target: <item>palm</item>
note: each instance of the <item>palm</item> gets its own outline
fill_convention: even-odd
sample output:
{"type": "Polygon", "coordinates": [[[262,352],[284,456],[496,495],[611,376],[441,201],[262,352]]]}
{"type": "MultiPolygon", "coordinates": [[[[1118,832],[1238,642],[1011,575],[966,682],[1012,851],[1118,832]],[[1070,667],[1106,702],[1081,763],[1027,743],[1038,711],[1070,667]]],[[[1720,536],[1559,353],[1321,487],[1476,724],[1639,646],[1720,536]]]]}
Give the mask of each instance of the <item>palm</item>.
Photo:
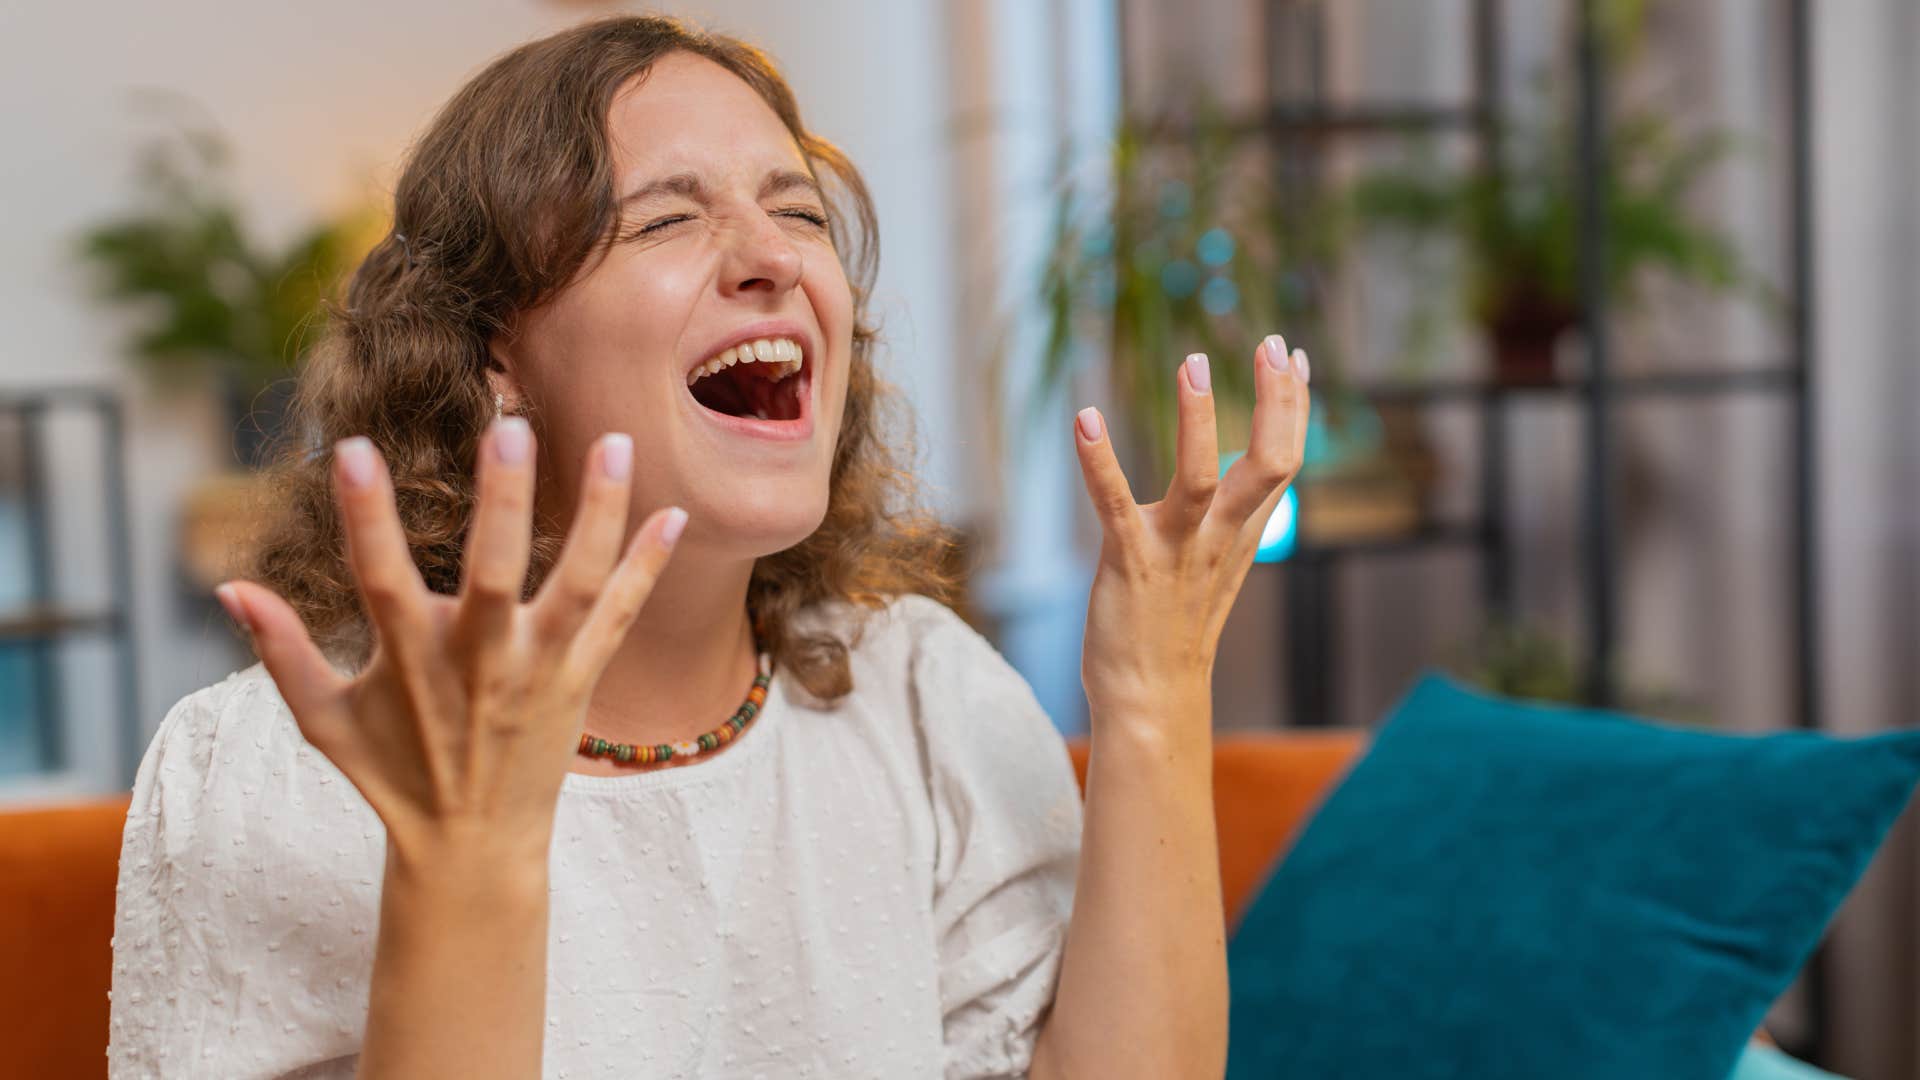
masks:
{"type": "Polygon", "coordinates": [[[1278,337],[1265,340],[1256,352],[1256,404],[1249,450],[1221,477],[1214,412],[1204,356],[1181,365],[1176,473],[1163,500],[1137,505],[1101,424],[1093,439],[1082,426],[1076,440],[1086,487],[1102,523],[1103,541],[1091,593],[1083,655],[1083,682],[1097,714],[1103,704],[1139,699],[1208,682],[1221,629],[1254,559],[1262,529],[1302,464],[1309,404],[1303,357],[1286,371],[1266,363],[1266,356],[1290,357],[1278,337]]]}

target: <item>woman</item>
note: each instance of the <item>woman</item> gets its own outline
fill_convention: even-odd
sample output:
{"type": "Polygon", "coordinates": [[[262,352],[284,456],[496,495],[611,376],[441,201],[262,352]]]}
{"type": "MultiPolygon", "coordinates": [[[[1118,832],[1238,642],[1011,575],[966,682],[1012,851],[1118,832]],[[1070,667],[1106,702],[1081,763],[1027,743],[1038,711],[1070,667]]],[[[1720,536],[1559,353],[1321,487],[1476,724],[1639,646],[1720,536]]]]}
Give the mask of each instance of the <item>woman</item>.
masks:
{"type": "Polygon", "coordinates": [[[1083,665],[1095,746],[1084,812],[1062,741],[1018,675],[946,606],[942,530],[898,499],[912,490],[885,438],[865,302],[873,270],[873,211],[853,165],[803,127],[789,90],[761,52],[667,19],[613,16],[525,45],[494,62],[453,98],[415,149],[396,192],[395,232],[368,256],[302,378],[296,415],[332,454],[290,451],[276,470],[285,517],[249,577],[219,590],[262,661],[182,700],[167,715],[139,771],[122,855],[109,1058],[114,1075],[572,1077],[1220,1076],[1225,1054],[1224,932],[1211,810],[1209,678],[1220,630],[1266,519],[1299,464],[1307,406],[1305,358],[1272,337],[1257,350],[1259,404],[1248,455],[1220,478],[1205,356],[1180,364],[1180,473],[1164,501],[1137,506],[1093,409],[1073,435],[1105,537],[1090,604],[1083,665]]]}

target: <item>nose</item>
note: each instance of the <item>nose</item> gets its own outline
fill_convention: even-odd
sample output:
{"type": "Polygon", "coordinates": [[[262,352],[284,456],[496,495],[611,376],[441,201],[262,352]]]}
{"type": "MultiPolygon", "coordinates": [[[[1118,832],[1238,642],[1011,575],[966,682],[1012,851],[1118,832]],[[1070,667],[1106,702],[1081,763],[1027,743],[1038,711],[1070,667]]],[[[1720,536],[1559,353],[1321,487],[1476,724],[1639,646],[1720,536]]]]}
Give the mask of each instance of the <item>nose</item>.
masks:
{"type": "Polygon", "coordinates": [[[725,262],[721,271],[721,286],[729,293],[744,293],[761,290],[777,296],[799,285],[803,259],[790,238],[766,212],[755,206],[743,216],[742,223],[730,232],[725,262]]]}

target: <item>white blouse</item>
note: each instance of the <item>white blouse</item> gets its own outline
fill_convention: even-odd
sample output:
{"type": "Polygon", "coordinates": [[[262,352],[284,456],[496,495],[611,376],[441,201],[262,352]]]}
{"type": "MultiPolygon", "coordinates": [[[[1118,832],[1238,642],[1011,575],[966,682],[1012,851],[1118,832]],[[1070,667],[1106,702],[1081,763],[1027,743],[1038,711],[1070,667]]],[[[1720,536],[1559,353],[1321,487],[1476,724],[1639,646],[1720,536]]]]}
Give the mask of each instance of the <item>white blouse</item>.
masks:
{"type": "MultiPolygon", "coordinates": [[[[1064,742],[1023,680],[984,638],[938,601],[905,594],[874,614],[850,655],[855,691],[829,708],[775,670],[763,711],[737,741],[709,760],[661,772],[563,778],[552,848],[544,1078],[959,1078],[1024,1076],[1056,985],[1081,838],[1082,804],[1064,742]]],[[[119,867],[108,1057],[111,1077],[351,1077],[364,1032],[384,864],[384,826],[351,783],[304,739],[262,663],[184,697],[166,715],[137,772],[119,867]]],[[[837,602],[803,613],[847,625],[852,606],[837,602]]]]}

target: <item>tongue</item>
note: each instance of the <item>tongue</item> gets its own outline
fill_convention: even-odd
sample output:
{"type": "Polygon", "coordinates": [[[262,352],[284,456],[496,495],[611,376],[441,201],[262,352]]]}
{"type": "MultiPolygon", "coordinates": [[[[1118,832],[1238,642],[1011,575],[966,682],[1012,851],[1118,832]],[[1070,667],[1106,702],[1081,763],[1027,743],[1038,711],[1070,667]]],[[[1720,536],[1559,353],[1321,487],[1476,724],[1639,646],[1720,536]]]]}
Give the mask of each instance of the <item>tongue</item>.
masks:
{"type": "Polygon", "coordinates": [[[698,380],[692,388],[697,401],[712,410],[736,416],[753,417],[763,412],[770,419],[786,419],[784,407],[790,393],[784,385],[774,383],[764,375],[762,366],[757,364],[737,364],[713,375],[698,380]]]}

